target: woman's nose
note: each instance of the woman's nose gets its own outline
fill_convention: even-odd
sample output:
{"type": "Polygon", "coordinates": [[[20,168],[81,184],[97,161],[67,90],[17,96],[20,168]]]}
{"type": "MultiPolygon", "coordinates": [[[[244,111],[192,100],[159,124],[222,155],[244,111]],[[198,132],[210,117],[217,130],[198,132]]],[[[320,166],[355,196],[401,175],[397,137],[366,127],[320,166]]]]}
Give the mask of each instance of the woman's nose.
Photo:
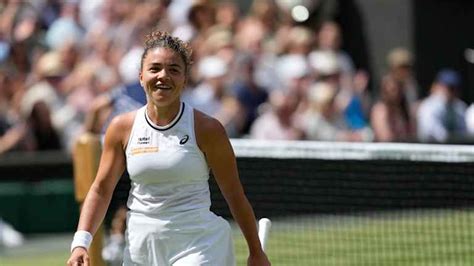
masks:
{"type": "Polygon", "coordinates": [[[164,68],[162,70],[158,72],[158,79],[169,79],[169,75],[168,71],[164,68]]]}

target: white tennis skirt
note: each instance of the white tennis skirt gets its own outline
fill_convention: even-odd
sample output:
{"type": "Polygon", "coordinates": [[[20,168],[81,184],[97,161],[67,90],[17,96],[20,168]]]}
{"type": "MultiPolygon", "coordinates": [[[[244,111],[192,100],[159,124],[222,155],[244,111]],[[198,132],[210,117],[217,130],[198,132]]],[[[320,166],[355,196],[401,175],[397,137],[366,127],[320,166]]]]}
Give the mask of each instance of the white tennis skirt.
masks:
{"type": "Polygon", "coordinates": [[[196,265],[221,266],[235,266],[235,260],[231,229],[227,221],[208,210],[196,210],[183,213],[178,213],[170,214],[157,218],[138,213],[129,212],[127,218],[126,244],[124,252],[123,266],[192,266],[196,265]]]}

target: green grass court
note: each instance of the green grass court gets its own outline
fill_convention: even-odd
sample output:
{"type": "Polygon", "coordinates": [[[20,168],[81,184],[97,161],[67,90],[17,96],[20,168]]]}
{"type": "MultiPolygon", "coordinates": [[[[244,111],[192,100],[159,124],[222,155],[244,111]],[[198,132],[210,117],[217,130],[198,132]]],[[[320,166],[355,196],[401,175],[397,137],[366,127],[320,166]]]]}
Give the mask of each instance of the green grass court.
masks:
{"type": "MultiPolygon", "coordinates": [[[[474,212],[461,211],[431,212],[395,213],[368,218],[367,216],[353,217],[328,216],[324,217],[294,218],[274,221],[267,248],[267,252],[273,265],[363,265],[392,266],[396,265],[411,266],[427,266],[474,265],[474,212]]],[[[64,265],[68,255],[68,251],[71,235],[63,235],[55,237],[36,238],[23,247],[13,250],[0,250],[0,266],[47,266],[64,265]]],[[[246,265],[246,247],[239,231],[235,230],[235,241],[238,265],[246,265]]]]}

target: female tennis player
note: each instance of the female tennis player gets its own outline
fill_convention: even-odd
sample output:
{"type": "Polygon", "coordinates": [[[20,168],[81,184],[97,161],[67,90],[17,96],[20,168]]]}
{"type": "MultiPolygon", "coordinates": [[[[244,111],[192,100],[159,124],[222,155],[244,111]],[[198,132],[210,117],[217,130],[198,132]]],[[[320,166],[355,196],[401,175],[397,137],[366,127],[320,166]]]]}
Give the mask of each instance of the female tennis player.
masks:
{"type": "Polygon", "coordinates": [[[230,225],[224,220],[210,211],[210,195],[208,183],[210,169],[226,201],[247,242],[249,250],[248,265],[266,266],[271,264],[262,248],[258,237],[254,213],[244,193],[238,174],[235,157],[228,138],[222,125],[216,120],[196,110],[179,99],[186,84],[191,64],[191,50],[184,42],[163,32],[154,31],[147,36],[141,61],[140,80],[147,96],[147,104],[139,110],[114,117],[106,132],[102,155],[97,175],[83,205],[77,230],[71,245],[72,252],[67,265],[90,265],[87,250],[94,234],[105,215],[115,186],[126,165],[132,184],[128,201],[126,244],[124,252],[124,265],[216,265],[235,265],[230,225]]]}

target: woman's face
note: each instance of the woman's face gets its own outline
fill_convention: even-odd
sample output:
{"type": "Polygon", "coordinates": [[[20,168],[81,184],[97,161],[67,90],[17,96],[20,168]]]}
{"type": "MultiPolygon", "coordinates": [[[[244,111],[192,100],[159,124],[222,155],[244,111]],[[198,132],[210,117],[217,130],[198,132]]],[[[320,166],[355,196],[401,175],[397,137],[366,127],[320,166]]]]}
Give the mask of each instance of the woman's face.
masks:
{"type": "Polygon", "coordinates": [[[168,106],[174,103],[179,103],[181,93],[186,84],[186,67],[183,60],[178,53],[168,48],[158,47],[149,50],[143,61],[142,69],[140,73],[140,81],[146,93],[148,101],[158,107],[163,107],[168,106]]]}
{"type": "Polygon", "coordinates": [[[400,84],[390,79],[385,82],[383,86],[384,93],[387,100],[396,102],[400,100],[402,96],[402,92],[401,89],[400,84]]]}

